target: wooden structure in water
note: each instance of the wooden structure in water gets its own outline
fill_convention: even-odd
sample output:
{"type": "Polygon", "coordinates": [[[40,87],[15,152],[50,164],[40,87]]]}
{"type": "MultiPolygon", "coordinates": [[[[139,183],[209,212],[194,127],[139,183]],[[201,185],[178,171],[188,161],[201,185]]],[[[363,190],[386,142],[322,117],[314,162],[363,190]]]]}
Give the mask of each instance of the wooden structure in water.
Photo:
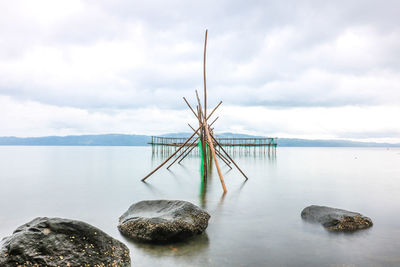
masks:
{"type": "MultiPolygon", "coordinates": [[[[277,141],[278,138],[262,137],[247,137],[243,138],[233,137],[220,137],[216,136],[215,138],[221,146],[225,147],[225,149],[234,154],[236,153],[250,155],[250,154],[257,155],[265,155],[272,156],[276,153],[277,141]]],[[[148,144],[152,146],[152,153],[167,154],[173,152],[184,143],[187,139],[187,137],[172,137],[152,136],[151,140],[148,144]]],[[[197,138],[193,138],[183,146],[188,147],[193,147],[194,151],[199,154],[198,148],[198,144],[196,142],[192,142],[197,138]]],[[[220,146],[216,146],[216,149],[221,152],[220,146]]]]}
{"type": "Polygon", "coordinates": [[[143,182],[168,162],[172,160],[167,169],[177,162],[179,163],[197,147],[202,160],[203,179],[207,180],[207,170],[214,161],[222,187],[224,192],[227,192],[225,184],[220,168],[218,160],[220,160],[231,168],[231,164],[241,173],[247,181],[248,178],[231,157],[225,148],[235,146],[250,147],[250,143],[254,147],[263,145],[265,147],[265,143],[261,142],[268,142],[270,148],[273,146],[276,147],[276,142],[272,145],[275,139],[262,138],[260,139],[254,138],[250,139],[234,138],[218,138],[214,137],[212,126],[218,118],[217,116],[210,124],[209,120],[222,103],[222,100],[209,114],[207,110],[207,98],[206,75],[206,58],[207,36],[208,31],[206,29],[205,38],[203,60],[203,83],[204,87],[202,104],[197,90],[195,91],[196,95],[197,103],[194,109],[184,96],[183,99],[198,122],[198,126],[192,127],[189,123],[189,127],[193,130],[193,134],[187,138],[152,137],[152,147],[160,145],[164,147],[174,147],[175,151],[164,160],[161,164],[142,179],[143,182]]]}
{"type": "MultiPolygon", "coordinates": [[[[263,137],[254,137],[239,138],[235,137],[229,138],[225,137],[221,137],[215,136],[216,140],[223,146],[264,146],[269,147],[267,146],[277,147],[277,138],[263,137]]],[[[173,137],[152,136],[151,141],[147,144],[154,145],[177,146],[181,146],[187,139],[187,137],[173,137]]],[[[198,144],[190,144],[190,141],[184,145],[187,146],[194,145],[198,144]]],[[[196,138],[192,138],[193,140],[196,138]]]]}

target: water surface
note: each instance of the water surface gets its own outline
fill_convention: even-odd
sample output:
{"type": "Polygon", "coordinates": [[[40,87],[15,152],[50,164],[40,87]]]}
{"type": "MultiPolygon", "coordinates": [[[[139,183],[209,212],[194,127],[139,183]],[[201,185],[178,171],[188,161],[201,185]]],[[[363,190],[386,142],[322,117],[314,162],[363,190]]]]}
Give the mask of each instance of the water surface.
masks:
{"type": "Polygon", "coordinates": [[[250,179],[245,183],[239,171],[222,166],[228,193],[223,196],[217,173],[213,170],[206,185],[202,185],[199,170],[199,158],[195,156],[186,158],[181,165],[175,165],[168,170],[164,168],[149,178],[145,184],[139,180],[162,161],[162,157],[152,157],[151,147],[32,147],[2,146],[0,152],[0,237],[8,236],[19,226],[38,216],[59,217],[82,220],[98,227],[130,247],[133,266],[347,266],[400,266],[400,180],[400,149],[372,148],[286,148],[278,147],[276,157],[240,155],[236,154],[234,158],[250,179]],[[121,236],[117,229],[118,218],[131,204],[144,199],[177,199],[189,201],[206,209],[212,216],[205,234],[185,242],[167,245],[153,245],[137,244],[121,236]],[[325,205],[360,212],[372,218],[374,226],[370,229],[351,234],[333,234],[318,225],[306,223],[300,217],[301,210],[310,204],[325,205]]]}

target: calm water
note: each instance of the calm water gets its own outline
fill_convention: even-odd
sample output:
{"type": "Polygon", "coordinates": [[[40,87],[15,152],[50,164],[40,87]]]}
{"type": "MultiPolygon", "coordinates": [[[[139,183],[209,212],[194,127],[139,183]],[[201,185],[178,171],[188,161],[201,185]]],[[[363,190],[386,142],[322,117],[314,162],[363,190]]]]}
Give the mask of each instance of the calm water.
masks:
{"type": "Polygon", "coordinates": [[[152,157],[151,147],[0,147],[0,237],[9,236],[16,227],[38,216],[73,218],[85,221],[100,228],[129,246],[134,266],[348,266],[400,266],[400,149],[370,148],[278,148],[276,158],[244,156],[236,155],[235,159],[250,178],[246,184],[238,171],[222,167],[228,192],[224,197],[215,169],[206,186],[202,189],[199,168],[199,159],[195,157],[185,159],[180,166],[175,164],[169,171],[164,168],[148,179],[148,183],[139,182],[141,178],[163,160],[159,157],[152,157]],[[177,199],[186,200],[205,208],[212,216],[205,234],[186,242],[169,245],[150,245],[136,244],[122,237],[117,230],[118,217],[133,203],[144,199],[177,199]],[[331,234],[318,225],[303,222],[300,216],[301,209],[311,204],[324,205],[357,211],[372,218],[374,226],[370,229],[351,234],[331,234]]]}

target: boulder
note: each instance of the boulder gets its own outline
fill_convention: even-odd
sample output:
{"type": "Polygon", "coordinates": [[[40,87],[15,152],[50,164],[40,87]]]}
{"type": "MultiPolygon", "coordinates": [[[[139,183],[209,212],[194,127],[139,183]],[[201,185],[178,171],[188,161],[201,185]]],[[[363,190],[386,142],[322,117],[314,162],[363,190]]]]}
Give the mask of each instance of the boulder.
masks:
{"type": "Polygon", "coordinates": [[[304,220],[312,222],[316,222],[321,224],[327,229],[331,231],[344,231],[342,232],[354,231],[371,227],[373,224],[371,219],[362,215],[362,214],[354,212],[329,207],[312,205],[312,206],[307,207],[302,211],[301,216],[304,220]]]}
{"type": "Polygon", "coordinates": [[[99,229],[81,221],[57,218],[38,217],[30,222],[23,225],[16,229],[11,236],[4,238],[0,243],[0,266],[50,266],[121,266],[126,267],[131,266],[130,261],[129,250],[124,244],[108,235],[99,229]]]}
{"type": "Polygon", "coordinates": [[[138,202],[132,205],[120,218],[118,228],[122,234],[137,241],[152,242],[164,242],[182,240],[201,233],[207,228],[210,215],[205,211],[193,204],[185,201],[173,200],[150,200],[138,202]]]}

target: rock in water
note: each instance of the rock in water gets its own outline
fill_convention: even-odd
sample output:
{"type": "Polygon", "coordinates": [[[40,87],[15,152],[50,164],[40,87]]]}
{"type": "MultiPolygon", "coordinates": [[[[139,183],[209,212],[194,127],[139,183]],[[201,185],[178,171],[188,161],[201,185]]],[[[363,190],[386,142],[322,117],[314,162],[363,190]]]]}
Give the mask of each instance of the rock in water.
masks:
{"type": "Polygon", "coordinates": [[[182,240],[195,235],[200,234],[207,228],[210,215],[205,211],[193,204],[185,201],[171,200],[150,200],[148,201],[142,201],[132,205],[120,218],[118,228],[121,233],[126,236],[139,241],[152,242],[160,242],[182,240]]]}
{"type": "Polygon", "coordinates": [[[312,205],[312,206],[307,207],[302,211],[301,216],[304,219],[311,222],[316,222],[320,223],[327,229],[331,231],[354,231],[371,227],[373,224],[371,219],[362,215],[362,214],[334,208],[329,207],[312,205]]]}
{"type": "Polygon", "coordinates": [[[17,228],[11,236],[3,239],[0,244],[0,266],[60,266],[121,266],[126,267],[131,266],[130,261],[129,250],[124,244],[108,235],[102,231],[86,223],[78,221],[58,218],[53,218],[39,217],[17,228]]]}

